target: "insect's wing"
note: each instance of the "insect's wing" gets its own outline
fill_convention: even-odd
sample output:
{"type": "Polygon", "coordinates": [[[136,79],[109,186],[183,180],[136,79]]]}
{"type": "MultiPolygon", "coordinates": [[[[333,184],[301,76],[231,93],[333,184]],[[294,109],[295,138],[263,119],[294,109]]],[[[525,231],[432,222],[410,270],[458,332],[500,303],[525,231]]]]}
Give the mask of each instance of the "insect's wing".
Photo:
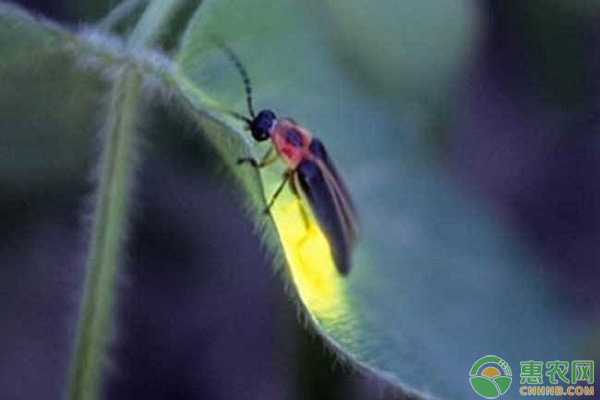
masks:
{"type": "Polygon", "coordinates": [[[351,264],[351,252],[356,233],[352,231],[353,227],[348,222],[348,210],[341,198],[342,189],[337,185],[337,181],[324,163],[316,159],[305,159],[298,166],[294,176],[296,188],[300,190],[303,196],[308,203],[321,228],[327,237],[336,266],[341,274],[345,275],[349,272],[351,264]]]}
{"type": "Polygon", "coordinates": [[[342,211],[348,232],[351,236],[350,240],[352,244],[356,241],[358,229],[358,226],[354,204],[345,185],[333,163],[330,159],[326,150],[321,141],[317,138],[313,138],[309,147],[309,149],[314,158],[318,160],[326,173],[325,177],[330,181],[332,186],[335,190],[336,199],[341,205],[342,211]]]}

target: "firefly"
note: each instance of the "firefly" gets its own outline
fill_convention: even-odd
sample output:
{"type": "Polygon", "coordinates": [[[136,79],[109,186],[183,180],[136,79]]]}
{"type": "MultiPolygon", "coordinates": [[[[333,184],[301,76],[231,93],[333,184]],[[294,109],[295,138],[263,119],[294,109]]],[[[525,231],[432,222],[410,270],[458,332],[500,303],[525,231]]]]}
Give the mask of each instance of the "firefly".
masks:
{"type": "MultiPolygon", "coordinates": [[[[219,46],[241,75],[244,85],[249,117],[234,112],[230,114],[246,123],[246,129],[250,131],[255,141],[262,142],[271,139],[271,147],[259,161],[252,158],[239,158],[238,164],[248,163],[257,170],[270,165],[279,159],[285,163],[286,167],[282,181],[273,194],[264,212],[268,213],[285,186],[289,184],[292,193],[301,200],[301,204],[308,204],[327,240],[335,265],[341,275],[348,275],[351,265],[351,253],[357,239],[357,222],[355,210],[347,189],[321,141],[290,118],[277,118],[272,110],[264,109],[255,114],[252,101],[252,90],[249,75],[240,60],[230,47],[219,41],[215,40],[219,46]]],[[[303,219],[308,227],[307,217],[302,210],[303,219]]]]}

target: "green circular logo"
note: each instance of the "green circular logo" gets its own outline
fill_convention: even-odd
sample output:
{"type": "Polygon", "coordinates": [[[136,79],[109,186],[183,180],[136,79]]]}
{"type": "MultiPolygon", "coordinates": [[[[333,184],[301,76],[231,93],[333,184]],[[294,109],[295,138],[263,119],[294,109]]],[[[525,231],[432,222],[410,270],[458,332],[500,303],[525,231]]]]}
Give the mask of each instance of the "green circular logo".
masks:
{"type": "Polygon", "coordinates": [[[485,398],[490,399],[494,399],[506,393],[512,382],[512,373],[508,364],[502,359],[493,355],[488,355],[481,358],[474,363],[470,372],[470,383],[476,393],[485,398]]]}

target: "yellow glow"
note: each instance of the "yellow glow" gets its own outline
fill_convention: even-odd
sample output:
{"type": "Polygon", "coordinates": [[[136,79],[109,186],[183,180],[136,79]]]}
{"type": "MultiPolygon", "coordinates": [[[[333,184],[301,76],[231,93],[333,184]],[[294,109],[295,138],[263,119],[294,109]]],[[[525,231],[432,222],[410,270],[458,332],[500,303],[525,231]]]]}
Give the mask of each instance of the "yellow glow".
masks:
{"type": "Polygon", "coordinates": [[[302,300],[318,318],[336,318],[346,313],[347,309],[344,293],[343,277],[338,273],[331,255],[328,242],[318,225],[305,206],[296,198],[292,196],[281,196],[275,204],[272,210],[273,215],[284,249],[291,270],[292,276],[302,300]],[[304,207],[309,217],[308,227],[302,216],[302,207],[304,207]]]}

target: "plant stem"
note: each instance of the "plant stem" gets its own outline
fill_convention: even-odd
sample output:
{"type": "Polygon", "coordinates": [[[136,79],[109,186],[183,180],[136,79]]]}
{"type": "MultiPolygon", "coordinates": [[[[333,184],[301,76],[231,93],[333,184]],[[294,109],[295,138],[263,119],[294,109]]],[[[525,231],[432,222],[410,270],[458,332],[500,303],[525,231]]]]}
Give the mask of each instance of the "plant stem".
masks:
{"type": "Polygon", "coordinates": [[[178,8],[184,6],[185,0],[156,0],[151,2],[144,13],[131,34],[128,41],[128,47],[133,48],[150,47],[160,35],[170,19],[177,12],[178,8]]]}
{"type": "Polygon", "coordinates": [[[124,241],[133,166],[133,140],[140,84],[140,78],[137,72],[128,67],[124,67],[114,85],[111,95],[106,126],[107,138],[100,163],[101,173],[94,215],[94,223],[87,266],[87,274],[83,296],[83,305],[80,316],[75,353],[72,361],[68,395],[70,400],[92,399],[97,398],[100,385],[100,375],[112,320],[117,270],[124,241]]]}
{"type": "MultiPolygon", "coordinates": [[[[99,397],[103,364],[112,326],[118,270],[125,239],[134,163],[134,141],[142,80],[140,73],[133,65],[125,61],[113,84],[105,128],[106,139],[100,163],[100,180],[96,198],[93,227],[87,264],[87,272],[83,295],[83,303],[80,312],[76,342],[69,378],[68,400],[93,400],[99,397]]],[[[128,49],[133,50],[149,46],[160,36],[161,31],[183,1],[179,0],[154,0],[148,6],[127,42],[128,49]]]]}
{"type": "Polygon", "coordinates": [[[109,31],[121,22],[128,17],[147,2],[147,0],[125,0],[116,6],[98,23],[97,28],[102,31],[109,31]]]}

